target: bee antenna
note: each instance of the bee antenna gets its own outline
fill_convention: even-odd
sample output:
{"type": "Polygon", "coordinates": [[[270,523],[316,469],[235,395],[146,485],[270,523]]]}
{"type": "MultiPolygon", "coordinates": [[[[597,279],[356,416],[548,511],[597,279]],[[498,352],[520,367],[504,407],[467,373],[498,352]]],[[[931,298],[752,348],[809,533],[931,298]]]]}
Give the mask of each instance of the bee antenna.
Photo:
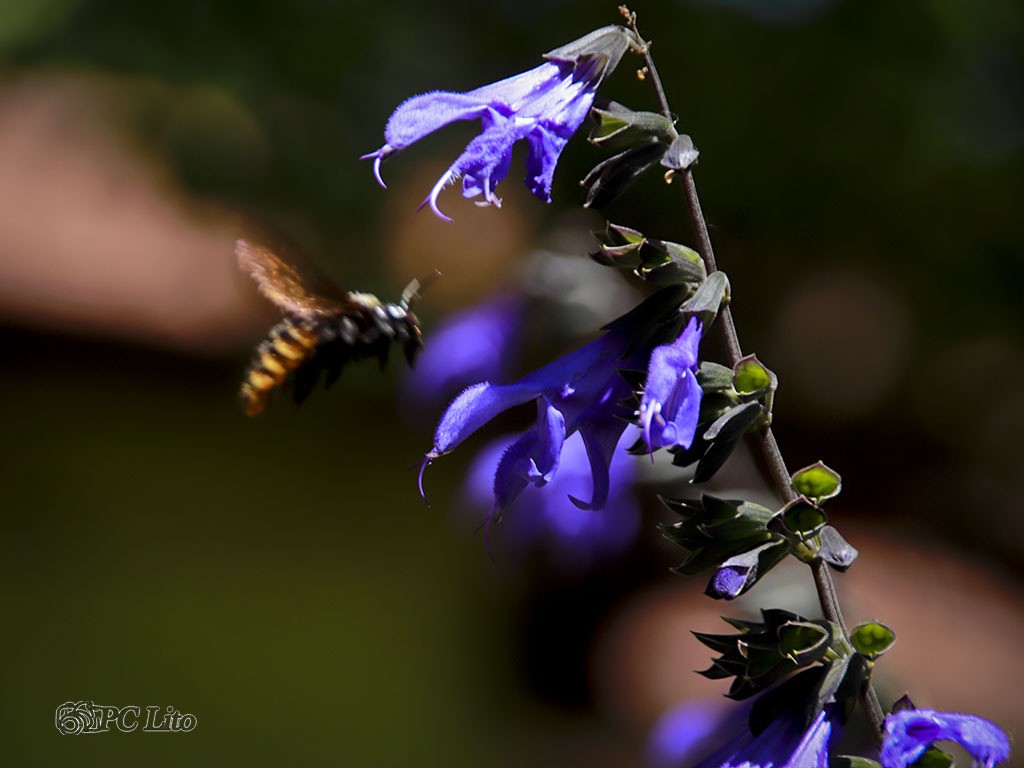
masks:
{"type": "Polygon", "coordinates": [[[420,279],[415,279],[410,282],[403,291],[400,300],[401,306],[407,308],[420,298],[420,296],[438,280],[444,276],[439,270],[434,269],[432,273],[425,277],[420,279]]]}

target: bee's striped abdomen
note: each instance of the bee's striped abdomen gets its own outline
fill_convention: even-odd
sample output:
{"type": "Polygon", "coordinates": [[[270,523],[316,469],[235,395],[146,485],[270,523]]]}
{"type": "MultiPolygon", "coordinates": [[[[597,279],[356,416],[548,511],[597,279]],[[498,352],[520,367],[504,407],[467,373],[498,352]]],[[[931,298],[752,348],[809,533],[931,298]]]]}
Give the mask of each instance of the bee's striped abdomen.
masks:
{"type": "Polygon", "coordinates": [[[272,328],[268,337],[258,345],[252,360],[244,375],[240,395],[245,413],[251,416],[259,414],[265,410],[271,391],[284,383],[289,374],[301,365],[314,351],[318,342],[318,334],[315,322],[289,317],[272,328]]]}

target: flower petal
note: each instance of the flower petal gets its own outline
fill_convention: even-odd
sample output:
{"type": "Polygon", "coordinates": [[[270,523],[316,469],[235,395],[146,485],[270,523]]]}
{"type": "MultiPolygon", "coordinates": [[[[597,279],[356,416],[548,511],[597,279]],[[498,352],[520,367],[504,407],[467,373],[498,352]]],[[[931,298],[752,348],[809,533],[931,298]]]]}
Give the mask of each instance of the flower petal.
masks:
{"type": "Polygon", "coordinates": [[[624,420],[610,418],[604,423],[592,423],[581,426],[580,433],[583,438],[590,464],[593,483],[593,491],[591,501],[585,502],[570,496],[573,503],[581,509],[592,510],[599,510],[604,508],[608,500],[610,479],[610,467],[617,444],[627,424],[624,420]]]}
{"type": "Polygon", "coordinates": [[[504,452],[495,471],[493,483],[494,505],[490,518],[498,520],[502,514],[526,488],[529,483],[524,467],[530,464],[537,445],[537,433],[531,430],[509,445],[504,452]]]}
{"type": "Polygon", "coordinates": [[[476,430],[505,410],[528,401],[539,395],[538,391],[518,384],[496,385],[485,382],[468,388],[453,401],[443,415],[436,430],[433,448],[427,458],[432,459],[449,452],[476,430]]]}
{"type": "Polygon", "coordinates": [[[539,486],[549,482],[557,469],[566,435],[565,417],[545,396],[537,400],[538,414],[537,433],[538,437],[537,448],[531,474],[529,480],[539,486]]]}
{"type": "Polygon", "coordinates": [[[672,445],[690,447],[696,430],[702,393],[695,376],[702,325],[694,315],[675,342],[657,347],[651,352],[645,385],[640,407],[640,418],[648,451],[672,445]]]}
{"type": "Polygon", "coordinates": [[[882,748],[880,758],[884,768],[905,768],[918,759],[934,741],[953,741],[959,744],[972,756],[976,765],[989,768],[1008,759],[1010,751],[1009,742],[1004,732],[988,720],[969,714],[949,713],[926,709],[915,709],[896,712],[887,717],[885,723],[886,736],[882,748]]]}
{"type": "Polygon", "coordinates": [[[551,202],[550,193],[555,169],[561,152],[568,141],[568,137],[561,136],[542,126],[537,126],[527,136],[529,151],[526,161],[527,174],[524,180],[533,195],[544,202],[551,202]]]}
{"type": "Polygon", "coordinates": [[[831,722],[826,718],[826,713],[822,710],[810,727],[786,764],[784,768],[828,768],[828,745],[832,730],[831,722]]]}
{"type": "Polygon", "coordinates": [[[439,401],[447,402],[466,387],[477,382],[499,378],[514,366],[518,357],[517,326],[523,311],[523,299],[517,295],[503,294],[490,297],[475,306],[449,316],[431,332],[430,342],[417,357],[416,367],[406,374],[403,381],[403,408],[411,419],[428,406],[437,405],[439,401]]]}
{"type": "Polygon", "coordinates": [[[510,168],[513,144],[521,138],[523,127],[517,127],[513,121],[506,120],[496,124],[473,139],[451,167],[450,172],[455,176],[464,176],[463,195],[469,199],[482,194],[486,203],[497,204],[494,189],[507,175],[510,168]]]}
{"type": "Polygon", "coordinates": [[[559,82],[562,78],[565,65],[548,61],[532,69],[467,92],[463,95],[480,103],[486,103],[508,115],[518,111],[528,102],[536,99],[538,93],[544,93],[559,82]]]}
{"type": "Polygon", "coordinates": [[[666,428],[666,444],[677,445],[687,450],[692,445],[698,423],[700,408],[703,392],[693,371],[686,371],[682,376],[676,391],[676,395],[667,406],[668,422],[672,427],[670,439],[666,428]]]}
{"type": "Polygon", "coordinates": [[[491,108],[487,103],[469,94],[441,91],[434,91],[409,98],[398,107],[389,119],[384,132],[386,145],[392,149],[388,154],[399,151],[438,129],[454,121],[474,119],[486,114],[491,108]]]}

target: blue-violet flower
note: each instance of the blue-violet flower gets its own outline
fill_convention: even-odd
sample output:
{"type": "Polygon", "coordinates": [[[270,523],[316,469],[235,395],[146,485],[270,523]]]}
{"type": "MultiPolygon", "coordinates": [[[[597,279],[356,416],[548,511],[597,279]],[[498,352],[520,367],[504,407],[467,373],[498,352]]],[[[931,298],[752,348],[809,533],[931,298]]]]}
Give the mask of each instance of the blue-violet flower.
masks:
{"type": "MultiPolygon", "coordinates": [[[[633,389],[620,370],[644,371],[653,355],[661,349],[655,343],[680,325],[678,305],[664,299],[668,294],[654,294],[638,308],[606,326],[605,335],[570,354],[510,384],[481,383],[468,388],[451,403],[437,426],[433,448],[425,457],[423,468],[440,456],[451,451],[479,428],[509,408],[534,401],[537,409],[537,425],[512,443],[506,450],[495,471],[493,517],[498,517],[529,485],[544,486],[555,476],[566,437],[580,432],[591,468],[592,490],[589,502],[569,496],[580,509],[602,509],[609,496],[609,469],[617,443],[634,414],[625,404],[633,397],[633,389]],[[667,311],[667,316],[650,318],[650,314],[667,311]]],[[[681,419],[692,413],[693,424],[678,423],[678,432],[694,434],[697,413],[683,402],[677,410],[681,419]]],[[[692,335],[697,327],[692,319],[682,336],[692,335]]]]}
{"type": "Polygon", "coordinates": [[[1009,740],[1001,729],[989,721],[975,715],[941,712],[928,709],[908,709],[889,714],[885,722],[885,738],[880,755],[883,768],[906,768],[919,758],[934,741],[954,741],[964,748],[971,756],[979,768],[990,768],[1008,758],[1010,751],[1009,740]]]}
{"type": "Polygon", "coordinates": [[[745,729],[745,733],[700,763],[696,768],[828,768],[828,746],[834,729],[825,711],[821,711],[808,728],[802,727],[800,718],[789,712],[775,720],[759,734],[755,736],[745,729]]]}
{"type": "Polygon", "coordinates": [[[696,378],[698,352],[702,329],[695,315],[675,342],[658,347],[652,351],[640,409],[640,420],[648,452],[663,447],[679,446],[686,450],[692,445],[698,421],[702,392],[696,378]]]}
{"type": "MultiPolygon", "coordinates": [[[[621,555],[636,538],[640,527],[640,508],[631,490],[638,466],[635,461],[615,461],[610,466],[610,492],[605,508],[601,510],[582,510],[570,501],[570,497],[581,497],[589,491],[591,470],[582,437],[578,433],[567,437],[560,458],[558,472],[545,488],[527,487],[517,513],[509,522],[502,539],[509,542],[514,553],[521,557],[537,552],[542,553],[552,565],[563,571],[582,572],[600,563],[621,555]]],[[[485,446],[477,455],[466,476],[465,493],[474,508],[488,505],[492,497],[495,471],[509,442],[507,438],[501,438],[485,446]]],[[[623,450],[636,439],[627,432],[618,443],[617,450],[623,450]]]]}
{"type": "Polygon", "coordinates": [[[450,122],[480,118],[482,131],[439,179],[420,207],[427,205],[442,219],[451,220],[437,208],[437,196],[446,185],[462,177],[464,198],[482,197],[482,204],[501,205],[494,188],[508,175],[513,144],[525,139],[528,145],[526,185],[537,198],[549,203],[553,174],[561,151],[579,127],[591,108],[598,85],[617,64],[631,39],[623,27],[605,27],[547,54],[545,63],[526,72],[467,92],[436,91],[412,97],[401,104],[391,116],[385,128],[385,145],[362,158],[374,160],[374,174],[380,184],[385,186],[380,173],[381,162],[450,122]]]}
{"type": "Polygon", "coordinates": [[[417,357],[416,366],[406,375],[403,401],[418,412],[425,406],[445,404],[471,384],[500,377],[508,372],[516,362],[519,343],[519,321],[525,310],[525,299],[517,294],[504,294],[490,297],[469,308],[450,315],[431,332],[430,342],[417,357]]]}

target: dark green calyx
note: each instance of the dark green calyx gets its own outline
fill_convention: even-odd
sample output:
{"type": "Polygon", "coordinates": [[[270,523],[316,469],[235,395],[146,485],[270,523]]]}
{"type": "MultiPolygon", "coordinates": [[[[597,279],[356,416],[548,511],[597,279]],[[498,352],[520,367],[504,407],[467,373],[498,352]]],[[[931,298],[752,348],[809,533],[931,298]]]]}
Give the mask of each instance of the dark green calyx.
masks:
{"type": "Polygon", "coordinates": [[[819,556],[832,567],[841,572],[845,572],[853,563],[859,554],[856,548],[849,544],[833,526],[826,526],[822,529],[819,539],[819,556]]]}
{"type": "Polygon", "coordinates": [[[588,191],[583,206],[597,210],[601,210],[612,202],[630,186],[635,180],[647,170],[658,163],[664,154],[667,145],[656,139],[646,139],[613,156],[606,159],[594,167],[580,183],[588,191]]]}
{"type": "Polygon", "coordinates": [[[638,45],[635,34],[628,29],[619,25],[609,25],[593,31],[584,36],[544,54],[543,58],[547,60],[573,63],[579,69],[592,73],[598,82],[613,71],[627,50],[638,45]]]}
{"type": "Polygon", "coordinates": [[[927,749],[915,762],[911,763],[910,768],[948,768],[954,764],[954,758],[947,753],[933,746],[927,749]]]}
{"type": "Polygon", "coordinates": [[[655,139],[663,141],[669,149],[677,136],[672,121],[658,113],[632,110],[616,102],[610,102],[592,108],[590,116],[594,124],[588,138],[592,144],[624,148],[638,139],[655,139]]]}
{"type": "Polygon", "coordinates": [[[821,658],[827,650],[832,640],[832,634],[828,626],[810,622],[801,622],[795,621],[785,624],[779,631],[779,649],[786,657],[802,666],[813,662],[821,658]]]}
{"type": "Polygon", "coordinates": [[[851,631],[850,636],[851,643],[858,652],[869,659],[874,660],[888,651],[895,643],[896,637],[894,631],[886,625],[876,621],[866,621],[861,623],[851,631]]]}
{"type": "Polygon", "coordinates": [[[593,259],[603,265],[632,270],[641,279],[657,283],[686,283],[696,285],[703,283],[707,274],[699,254],[694,250],[680,244],[647,237],[639,231],[609,223],[604,231],[594,233],[600,245],[599,250],[590,254],[593,259]]]}
{"type": "Polygon", "coordinates": [[[660,162],[662,166],[674,171],[687,170],[697,161],[699,153],[690,136],[683,134],[675,137],[660,162]]]}
{"type": "Polygon", "coordinates": [[[798,493],[817,503],[821,503],[838,495],[841,490],[841,476],[822,462],[818,461],[814,464],[797,471],[792,475],[791,482],[793,489],[798,493]]]}
{"type": "Polygon", "coordinates": [[[801,497],[786,505],[778,514],[772,522],[770,528],[784,535],[789,539],[799,543],[803,543],[817,536],[823,529],[828,521],[825,513],[822,509],[805,498],[801,497]]]}
{"type": "Polygon", "coordinates": [[[684,575],[693,575],[718,566],[730,558],[755,549],[763,544],[775,542],[783,543],[781,538],[766,529],[774,513],[766,507],[741,500],[723,499],[704,493],[700,499],[661,499],[667,507],[683,519],[679,522],[662,527],[665,536],[687,551],[686,560],[675,569],[684,575]]]}
{"type": "Polygon", "coordinates": [[[777,389],[778,383],[777,376],[760,362],[756,356],[751,355],[743,358],[734,367],[733,386],[738,394],[748,396],[758,396],[777,389]]]}
{"type": "Polygon", "coordinates": [[[662,528],[667,537],[687,551],[685,561],[673,570],[684,575],[692,575],[714,568],[705,593],[716,599],[734,599],[751,588],[789,553],[790,549],[784,538],[768,530],[767,526],[775,513],[763,506],[743,501],[722,499],[706,494],[698,500],[662,499],[667,507],[682,517],[682,521],[662,528]]]}
{"type": "Polygon", "coordinates": [[[855,756],[842,755],[831,758],[830,768],[881,768],[880,763],[866,758],[855,756]]]}
{"type": "MultiPolygon", "coordinates": [[[[835,628],[826,621],[811,621],[791,612],[780,610],[762,610],[763,622],[724,619],[740,632],[733,634],[716,634],[694,633],[698,640],[720,654],[708,669],[699,673],[710,678],[734,678],[727,696],[737,700],[747,698],[767,689],[796,672],[824,659],[832,646],[835,635],[835,628]]],[[[815,670],[813,681],[815,687],[819,688],[828,675],[822,672],[830,667],[830,663],[815,670]]]]}

